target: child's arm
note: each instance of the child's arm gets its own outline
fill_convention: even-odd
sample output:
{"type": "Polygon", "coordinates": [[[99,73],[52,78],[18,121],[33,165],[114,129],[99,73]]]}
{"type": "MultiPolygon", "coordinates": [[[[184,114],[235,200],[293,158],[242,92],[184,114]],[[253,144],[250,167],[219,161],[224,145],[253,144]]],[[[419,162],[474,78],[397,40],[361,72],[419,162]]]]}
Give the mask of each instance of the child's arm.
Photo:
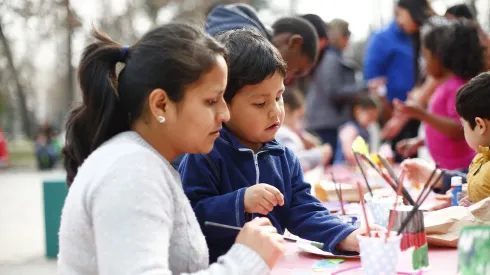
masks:
{"type": "Polygon", "coordinates": [[[352,151],[352,145],[355,139],[358,135],[359,134],[357,128],[352,125],[347,125],[341,129],[339,133],[339,137],[341,141],[342,147],[342,151],[344,155],[346,162],[351,163],[355,163],[355,159],[354,155],[352,151]]]}
{"type": "Polygon", "coordinates": [[[422,121],[428,124],[432,127],[445,135],[455,139],[464,139],[464,132],[462,129],[460,122],[448,117],[444,117],[427,112],[426,112],[421,116],[421,121],[422,121]]]}
{"type": "Polygon", "coordinates": [[[333,253],[338,253],[337,248],[340,242],[358,228],[354,226],[342,223],[338,217],[331,215],[329,211],[322,204],[322,203],[310,194],[311,186],[304,181],[302,171],[298,159],[294,157],[294,162],[291,168],[291,177],[290,182],[285,182],[285,184],[291,184],[291,189],[292,193],[291,200],[289,207],[289,216],[286,224],[289,231],[294,234],[302,238],[325,243],[324,249],[333,253]]]}
{"type": "Polygon", "coordinates": [[[464,134],[460,122],[456,120],[452,117],[444,117],[430,113],[425,109],[421,107],[418,103],[408,102],[404,103],[396,99],[394,101],[395,108],[400,112],[406,115],[411,118],[421,120],[445,135],[446,135],[455,139],[464,139],[464,134]]]}
{"type": "Polygon", "coordinates": [[[206,228],[203,223],[206,221],[225,224],[233,226],[242,227],[245,223],[244,197],[246,188],[243,188],[221,195],[218,189],[221,173],[218,166],[206,155],[199,154],[193,155],[188,154],[184,157],[179,168],[179,172],[181,176],[184,191],[190,201],[204,234],[209,238],[216,239],[237,235],[237,231],[215,228],[206,228]]]}

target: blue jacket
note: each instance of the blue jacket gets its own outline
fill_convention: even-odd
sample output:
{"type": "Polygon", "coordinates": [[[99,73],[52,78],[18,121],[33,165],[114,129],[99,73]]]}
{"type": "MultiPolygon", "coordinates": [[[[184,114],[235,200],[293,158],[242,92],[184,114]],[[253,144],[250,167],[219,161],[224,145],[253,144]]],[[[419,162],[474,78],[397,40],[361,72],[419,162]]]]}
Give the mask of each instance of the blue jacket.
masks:
{"type": "Polygon", "coordinates": [[[416,82],[413,41],[409,35],[403,32],[394,20],[388,27],[377,33],[373,34],[368,43],[364,61],[364,76],[366,80],[382,76],[387,78],[387,97],[391,101],[396,98],[405,101],[407,97],[407,93],[412,90],[416,82]]]}
{"type": "Polygon", "coordinates": [[[216,7],[209,13],[205,27],[206,32],[213,36],[221,32],[236,29],[246,28],[255,30],[260,33],[269,40],[271,40],[271,33],[260,21],[253,7],[245,4],[232,4],[224,6],[222,5],[216,7]]]}
{"type": "Polygon", "coordinates": [[[227,129],[223,129],[215,143],[214,148],[209,154],[185,155],[179,169],[182,179],[184,190],[192,205],[208,244],[211,262],[216,261],[219,256],[225,254],[230,248],[236,239],[237,231],[213,227],[204,227],[204,221],[210,221],[235,226],[242,227],[245,222],[259,215],[249,215],[244,212],[244,196],[246,188],[258,183],[266,183],[274,186],[284,195],[285,203],[283,207],[277,206],[267,216],[281,234],[287,229],[292,233],[303,238],[325,243],[324,249],[338,254],[335,248],[339,242],[357,228],[350,225],[344,224],[324,207],[321,202],[310,194],[311,186],[304,181],[301,166],[293,152],[278,143],[274,140],[265,144],[261,150],[256,155],[252,150],[238,142],[227,129]]]}

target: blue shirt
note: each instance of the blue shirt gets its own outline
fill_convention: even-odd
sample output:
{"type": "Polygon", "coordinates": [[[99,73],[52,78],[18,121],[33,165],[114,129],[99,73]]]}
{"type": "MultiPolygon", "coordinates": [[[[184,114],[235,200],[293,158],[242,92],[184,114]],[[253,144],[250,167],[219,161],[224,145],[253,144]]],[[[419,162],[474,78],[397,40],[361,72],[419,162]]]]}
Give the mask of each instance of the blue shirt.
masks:
{"type": "Polygon", "coordinates": [[[372,35],[367,46],[364,62],[364,78],[368,80],[378,77],[387,77],[387,97],[391,103],[394,98],[405,101],[407,97],[407,93],[412,90],[416,82],[415,68],[415,64],[414,60],[415,56],[413,43],[410,35],[403,32],[397,23],[394,20],[388,27],[372,35]]]}
{"type": "Polygon", "coordinates": [[[277,206],[267,216],[282,235],[286,228],[292,233],[306,239],[324,243],[324,249],[333,253],[337,253],[336,248],[341,241],[357,228],[341,222],[339,218],[333,215],[324,207],[320,201],[310,194],[311,186],[304,181],[301,167],[298,159],[292,151],[279,144],[275,140],[264,144],[263,148],[257,153],[237,141],[229,131],[223,129],[215,143],[213,150],[208,154],[185,155],[179,169],[182,179],[184,191],[189,198],[207,241],[209,249],[211,262],[216,261],[218,257],[224,254],[230,249],[236,238],[238,232],[234,230],[204,226],[205,221],[215,222],[235,226],[242,227],[245,222],[259,214],[246,214],[244,208],[244,197],[245,189],[258,183],[269,184],[277,188],[284,196],[284,206],[277,206]]]}

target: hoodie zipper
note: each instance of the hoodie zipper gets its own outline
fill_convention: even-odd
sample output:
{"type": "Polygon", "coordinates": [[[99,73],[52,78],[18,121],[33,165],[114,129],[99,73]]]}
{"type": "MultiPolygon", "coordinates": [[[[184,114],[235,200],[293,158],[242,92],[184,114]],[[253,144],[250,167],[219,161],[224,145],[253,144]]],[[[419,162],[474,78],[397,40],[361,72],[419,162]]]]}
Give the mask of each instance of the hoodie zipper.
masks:
{"type": "Polygon", "coordinates": [[[251,149],[240,148],[239,150],[243,152],[245,151],[250,152],[251,152],[253,157],[256,174],[256,179],[255,184],[258,184],[259,182],[260,172],[258,164],[258,155],[262,153],[266,152],[268,151],[260,151],[255,154],[251,149]]]}
{"type": "MultiPolygon", "coordinates": [[[[241,148],[239,150],[242,152],[251,152],[253,157],[256,174],[256,179],[255,184],[259,184],[259,182],[260,172],[258,164],[258,155],[268,151],[260,151],[255,154],[253,150],[249,149],[241,148]]],[[[251,221],[255,216],[255,214],[250,214],[250,216],[249,217],[245,216],[245,222],[251,221]]]]}

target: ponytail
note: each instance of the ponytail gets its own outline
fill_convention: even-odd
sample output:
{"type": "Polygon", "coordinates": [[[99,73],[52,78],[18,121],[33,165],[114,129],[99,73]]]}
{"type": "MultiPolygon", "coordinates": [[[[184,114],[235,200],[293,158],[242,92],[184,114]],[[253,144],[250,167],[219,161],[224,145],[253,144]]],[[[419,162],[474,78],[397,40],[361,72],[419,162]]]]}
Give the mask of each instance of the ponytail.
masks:
{"type": "Polygon", "coordinates": [[[79,65],[78,76],[83,98],[83,102],[81,106],[75,108],[70,112],[66,126],[66,143],[63,149],[64,163],[67,174],[67,183],[69,187],[76,176],[78,168],[89,155],[103,143],[118,133],[129,130],[128,114],[123,111],[118,98],[118,78],[116,74],[116,63],[125,61],[130,49],[122,47],[105,35],[94,29],[92,33],[96,41],[85,48],[79,65]]]}
{"type": "Polygon", "coordinates": [[[183,100],[185,87],[199,80],[202,74],[210,70],[215,63],[217,55],[226,56],[226,49],[219,43],[198,27],[186,24],[170,23],[161,26],[145,34],[137,43],[130,47],[123,47],[106,36],[94,30],[93,35],[96,41],[85,48],[79,67],[78,76],[83,98],[82,105],[72,110],[69,115],[67,123],[66,144],[63,151],[67,173],[67,184],[71,185],[79,168],[87,157],[103,143],[119,133],[130,130],[132,124],[146,115],[148,98],[151,92],[156,89],[164,89],[171,101],[176,102],[183,100]],[[115,68],[118,62],[126,63],[118,76],[115,68]]]}

